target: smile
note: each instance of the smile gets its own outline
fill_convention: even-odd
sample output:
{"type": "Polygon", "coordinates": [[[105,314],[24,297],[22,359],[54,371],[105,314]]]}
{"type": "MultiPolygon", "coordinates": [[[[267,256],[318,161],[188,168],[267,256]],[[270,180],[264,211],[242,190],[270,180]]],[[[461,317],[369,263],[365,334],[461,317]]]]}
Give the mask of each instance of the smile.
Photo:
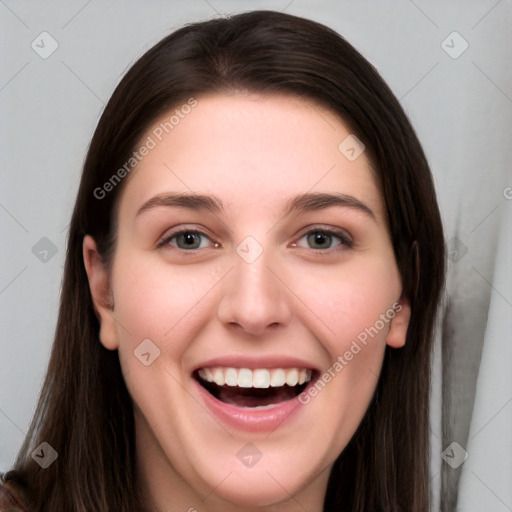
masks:
{"type": "Polygon", "coordinates": [[[247,388],[258,388],[263,389],[271,387],[294,386],[303,384],[311,380],[312,372],[311,370],[295,368],[260,369],[212,367],[213,368],[201,368],[198,372],[199,377],[204,381],[217,384],[219,386],[225,386],[247,388]]]}
{"type": "Polygon", "coordinates": [[[294,398],[300,394],[312,379],[312,370],[301,368],[275,368],[271,369],[259,368],[255,369],[226,367],[209,367],[198,369],[197,374],[197,380],[209,393],[222,402],[240,407],[268,407],[294,398]]]}
{"type": "Polygon", "coordinates": [[[264,363],[260,366],[253,361],[249,364],[237,366],[235,361],[230,362],[225,361],[207,364],[196,369],[192,374],[200,399],[218,421],[236,429],[255,432],[272,431],[279,427],[284,427],[294,419],[305,407],[298,399],[299,395],[316,380],[320,373],[318,370],[294,364],[289,361],[281,361],[281,366],[274,360],[268,368],[264,363]]]}

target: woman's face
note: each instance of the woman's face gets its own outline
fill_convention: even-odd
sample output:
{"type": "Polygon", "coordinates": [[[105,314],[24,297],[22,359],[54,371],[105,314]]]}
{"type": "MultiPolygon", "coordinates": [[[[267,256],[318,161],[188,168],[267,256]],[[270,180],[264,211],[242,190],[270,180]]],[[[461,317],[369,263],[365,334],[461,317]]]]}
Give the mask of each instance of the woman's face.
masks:
{"type": "Polygon", "coordinates": [[[276,509],[320,510],[330,468],[359,425],[375,390],[386,344],[396,348],[404,344],[409,314],[386,225],[383,201],[364,152],[355,158],[361,149],[337,115],[296,98],[234,94],[199,97],[195,107],[182,110],[177,123],[164,125],[175,110],[158,119],[140,142],[149,148],[129,177],[120,199],[117,243],[110,274],[103,268],[90,238],[85,238],[84,255],[94,299],[101,321],[101,341],[108,349],[118,349],[125,381],[134,404],[138,466],[141,483],[156,503],[207,510],[238,510],[281,503],[276,509]]]}

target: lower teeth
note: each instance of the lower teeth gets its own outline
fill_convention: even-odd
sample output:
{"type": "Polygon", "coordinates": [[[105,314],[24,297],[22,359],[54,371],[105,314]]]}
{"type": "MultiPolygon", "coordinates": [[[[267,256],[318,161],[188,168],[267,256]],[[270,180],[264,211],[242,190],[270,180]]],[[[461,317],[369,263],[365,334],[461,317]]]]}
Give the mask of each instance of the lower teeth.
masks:
{"type": "Polygon", "coordinates": [[[283,402],[294,398],[303,391],[307,384],[292,386],[285,385],[278,388],[268,388],[264,389],[254,388],[245,388],[226,386],[221,386],[200,380],[200,384],[215,397],[225,403],[231,404],[240,407],[259,409],[264,409],[273,407],[283,402]]]}

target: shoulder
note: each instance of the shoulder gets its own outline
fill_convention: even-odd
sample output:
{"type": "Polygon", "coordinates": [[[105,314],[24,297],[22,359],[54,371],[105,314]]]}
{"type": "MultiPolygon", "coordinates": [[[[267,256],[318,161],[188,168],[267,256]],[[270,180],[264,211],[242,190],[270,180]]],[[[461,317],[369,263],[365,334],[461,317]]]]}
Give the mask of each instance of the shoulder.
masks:
{"type": "Polygon", "coordinates": [[[20,493],[14,487],[11,483],[5,481],[2,474],[0,472],[0,512],[28,512],[28,508],[26,506],[25,501],[20,493]]]}

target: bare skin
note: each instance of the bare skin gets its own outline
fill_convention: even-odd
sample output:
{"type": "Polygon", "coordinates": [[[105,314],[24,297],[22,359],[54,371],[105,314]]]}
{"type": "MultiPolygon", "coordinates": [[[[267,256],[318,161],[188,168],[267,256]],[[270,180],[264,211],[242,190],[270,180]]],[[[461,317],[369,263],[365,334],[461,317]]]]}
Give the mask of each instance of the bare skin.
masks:
{"type": "Polygon", "coordinates": [[[126,384],[134,402],[139,483],[155,510],[163,512],[321,511],[330,469],[356,430],[374,393],[386,345],[398,350],[404,344],[410,315],[386,226],[383,202],[365,154],[350,162],[337,147],[351,133],[334,113],[296,98],[236,94],[199,97],[197,106],[152,149],[128,179],[119,204],[118,238],[110,274],[102,264],[91,236],[84,239],[84,259],[95,306],[101,322],[100,342],[108,349],[118,350],[126,384]],[[219,418],[204,403],[194,371],[214,358],[228,357],[251,361],[298,358],[314,370],[317,378],[330,370],[334,375],[309,401],[272,431],[237,428],[219,418]],[[302,194],[344,194],[345,203],[286,212],[289,201],[302,194]],[[175,205],[160,199],[171,194],[196,194],[215,197],[218,211],[175,205]],[[349,361],[344,355],[360,333],[371,327],[398,302],[395,313],[349,361]],[[159,348],[161,354],[147,367],[133,353],[145,338],[159,348]],[[251,468],[236,455],[250,442],[262,456],[251,468]],[[332,368],[341,355],[346,362],[338,372],[332,368]]]}

